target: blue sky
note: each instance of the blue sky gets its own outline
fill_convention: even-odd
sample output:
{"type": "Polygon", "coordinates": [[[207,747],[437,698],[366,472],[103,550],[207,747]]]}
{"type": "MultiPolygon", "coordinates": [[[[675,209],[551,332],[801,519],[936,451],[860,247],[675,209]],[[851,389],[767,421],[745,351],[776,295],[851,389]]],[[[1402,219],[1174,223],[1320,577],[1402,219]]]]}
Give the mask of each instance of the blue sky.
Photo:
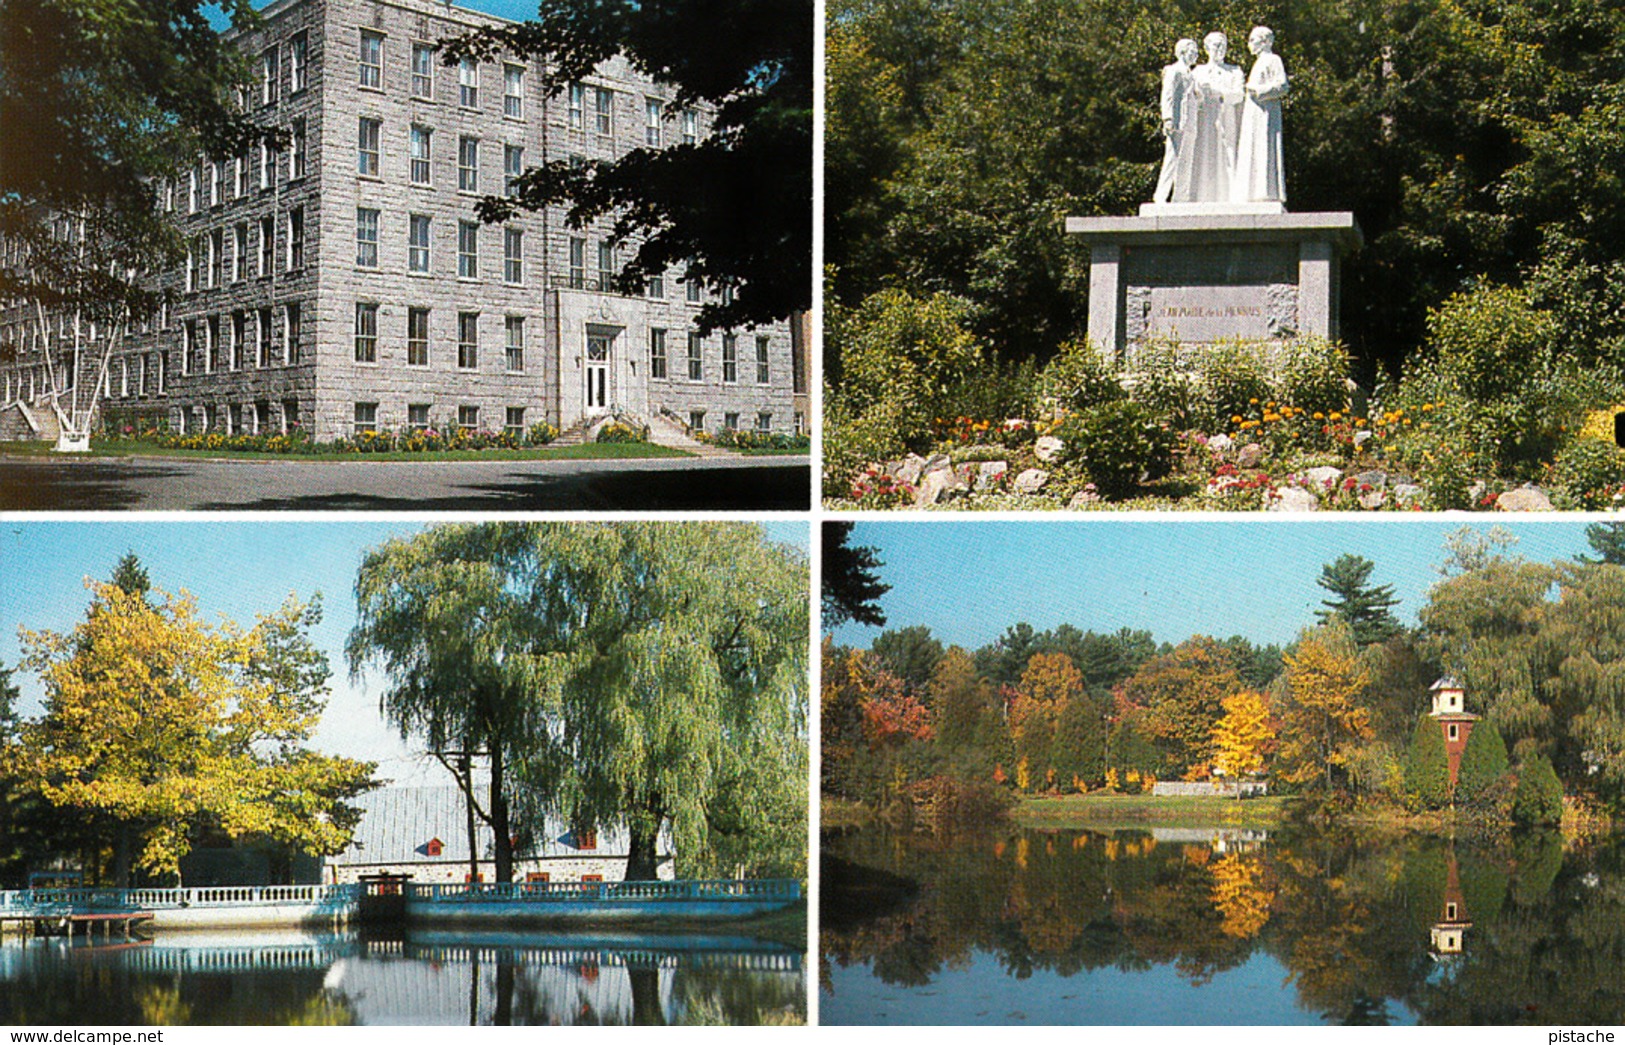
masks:
{"type": "MultiPolygon", "coordinates": [[[[319,750],[380,761],[380,775],[401,780],[419,780],[444,771],[403,742],[377,711],[385,679],[375,673],[352,685],[343,656],[343,643],[355,620],[353,579],[366,551],[389,538],[421,532],[427,525],[416,521],[289,522],[277,521],[95,522],[33,522],[12,518],[0,523],[0,663],[15,668],[20,654],[18,627],[68,632],[82,619],[91,598],[84,579],[107,580],[124,552],[135,551],[156,588],[191,591],[205,620],[222,614],[246,626],[257,615],[275,610],[291,592],[305,601],[318,592],[323,596],[324,620],[311,636],[327,655],[333,671],[332,696],[313,743],[319,750]]],[[[800,521],[771,521],[762,523],[770,539],[807,549],[808,524],[800,521]]],[[[13,675],[23,694],[20,712],[28,717],[39,713],[43,691],[36,675],[20,671],[13,675]]]]}
{"type": "MultiPolygon", "coordinates": [[[[1589,551],[1582,521],[1515,522],[1436,518],[1422,521],[1394,516],[1348,521],[1164,521],[866,522],[856,525],[851,543],[876,547],[884,565],[879,575],[893,588],[881,601],[890,628],[926,624],[941,641],[973,649],[997,639],[1007,626],[1025,620],[1041,631],[1062,623],[1103,633],[1127,626],[1151,631],[1158,641],[1178,642],[1196,633],[1223,638],[1237,633],[1260,643],[1288,643],[1309,623],[1326,593],[1316,584],[1322,565],[1348,551],[1374,561],[1373,583],[1392,585],[1402,600],[1395,613],[1411,626],[1443,559],[1445,536],[1464,526],[1483,532],[1499,525],[1519,538],[1512,552],[1533,561],[1549,561],[1589,551]]],[[[833,632],[837,642],[866,647],[882,629],[847,624],[833,632]]]]}

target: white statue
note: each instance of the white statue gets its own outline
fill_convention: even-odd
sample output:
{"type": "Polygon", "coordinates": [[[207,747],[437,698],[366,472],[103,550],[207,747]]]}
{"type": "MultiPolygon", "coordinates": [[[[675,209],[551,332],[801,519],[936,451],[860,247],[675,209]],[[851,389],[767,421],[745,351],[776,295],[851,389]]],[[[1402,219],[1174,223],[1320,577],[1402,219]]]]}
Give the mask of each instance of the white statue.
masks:
{"type": "Polygon", "coordinates": [[[1188,141],[1191,154],[1191,200],[1206,202],[1224,202],[1230,199],[1231,174],[1235,165],[1244,93],[1244,74],[1238,65],[1225,61],[1229,42],[1223,32],[1211,32],[1203,40],[1208,60],[1193,71],[1197,96],[1197,109],[1188,141]]]}
{"type": "Polygon", "coordinates": [[[1288,81],[1281,58],[1273,53],[1274,36],[1271,30],[1262,26],[1253,28],[1247,45],[1256,58],[1247,78],[1236,162],[1231,178],[1230,202],[1274,201],[1284,203],[1286,199],[1282,145],[1282,117],[1281,98],[1287,93],[1288,81]]]}
{"type": "Polygon", "coordinates": [[[1195,41],[1187,38],[1177,41],[1174,50],[1176,61],[1163,68],[1161,100],[1162,133],[1165,140],[1165,153],[1154,201],[1158,203],[1192,200],[1192,151],[1189,146],[1196,109],[1195,86],[1191,70],[1197,63],[1198,49],[1195,41]]]}

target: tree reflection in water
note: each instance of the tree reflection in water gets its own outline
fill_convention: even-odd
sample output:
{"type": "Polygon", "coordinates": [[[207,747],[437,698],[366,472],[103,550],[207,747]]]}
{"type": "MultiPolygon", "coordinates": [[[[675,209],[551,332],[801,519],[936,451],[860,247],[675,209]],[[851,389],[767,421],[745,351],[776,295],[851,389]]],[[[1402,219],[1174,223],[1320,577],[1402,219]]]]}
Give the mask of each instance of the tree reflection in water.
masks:
{"type": "MultiPolygon", "coordinates": [[[[1192,831],[1023,831],[949,838],[866,830],[827,835],[825,854],[854,865],[846,879],[873,869],[918,883],[918,897],[893,912],[866,919],[837,893],[825,892],[820,971],[826,1022],[869,1022],[878,1015],[843,1009],[836,982],[864,973],[896,988],[914,988],[908,1011],[888,1018],[932,1022],[938,979],[988,966],[973,959],[992,955],[1003,977],[1020,981],[1040,971],[1070,977],[1102,969],[1131,974],[1169,966],[1192,988],[1207,988],[1216,975],[1262,958],[1278,965],[1284,1002],[1331,1024],[1620,1022],[1625,1016],[1625,847],[1618,839],[1565,853],[1556,835],[1529,835],[1495,843],[1410,838],[1361,841],[1344,834],[1297,829],[1266,840],[1192,831]]],[[[1046,1014],[1054,1019],[1079,1019],[1070,1009],[1046,1014]]]]}

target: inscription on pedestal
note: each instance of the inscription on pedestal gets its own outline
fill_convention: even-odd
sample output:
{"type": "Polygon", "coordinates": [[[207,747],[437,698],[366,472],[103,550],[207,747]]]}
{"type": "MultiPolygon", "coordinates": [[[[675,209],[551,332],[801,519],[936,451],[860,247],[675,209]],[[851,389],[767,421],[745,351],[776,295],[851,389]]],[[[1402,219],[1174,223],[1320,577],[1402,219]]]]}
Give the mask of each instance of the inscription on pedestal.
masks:
{"type": "Polygon", "coordinates": [[[1182,342],[1210,342],[1226,338],[1267,339],[1273,334],[1266,287],[1250,286],[1186,287],[1150,287],[1146,332],[1152,336],[1166,336],[1182,342]]]}

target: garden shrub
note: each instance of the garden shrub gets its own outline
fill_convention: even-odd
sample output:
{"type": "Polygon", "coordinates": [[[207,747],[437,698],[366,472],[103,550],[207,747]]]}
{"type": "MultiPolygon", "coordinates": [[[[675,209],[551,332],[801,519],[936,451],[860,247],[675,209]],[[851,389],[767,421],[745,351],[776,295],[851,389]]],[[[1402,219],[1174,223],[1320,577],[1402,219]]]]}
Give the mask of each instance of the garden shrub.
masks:
{"type": "Polygon", "coordinates": [[[1625,452],[1613,445],[1593,439],[1576,439],[1560,450],[1552,464],[1549,480],[1555,492],[1563,498],[1566,506],[1586,510],[1598,510],[1612,506],[1614,496],[1625,482],[1625,452]]]}
{"type": "Polygon", "coordinates": [[[1008,419],[1028,419],[1035,415],[1038,399],[1036,366],[1032,360],[1009,362],[995,357],[961,377],[948,394],[947,401],[951,405],[955,417],[998,422],[1008,419]]]}
{"type": "Polygon", "coordinates": [[[1124,398],[1125,394],[1112,357],[1088,340],[1066,342],[1038,375],[1036,393],[1039,409],[1070,413],[1124,398]]]}
{"type": "Polygon", "coordinates": [[[1147,409],[1152,416],[1164,421],[1176,430],[1186,428],[1190,422],[1193,404],[1198,398],[1188,360],[1178,344],[1170,341],[1151,338],[1137,349],[1125,370],[1122,383],[1130,399],[1147,409]]]}
{"type": "Polygon", "coordinates": [[[1215,344],[1195,358],[1196,374],[1201,387],[1200,405],[1192,419],[1203,432],[1225,431],[1233,416],[1246,416],[1253,405],[1275,398],[1270,379],[1270,366],[1266,346],[1254,342],[1228,341],[1215,344]]]}
{"type": "Polygon", "coordinates": [[[1532,362],[1546,357],[1555,347],[1559,329],[1552,314],[1533,305],[1526,290],[1482,282],[1471,290],[1454,294],[1428,315],[1426,351],[1435,359],[1441,371],[1461,393],[1480,403],[1500,399],[1517,389],[1532,362]]]}
{"type": "Polygon", "coordinates": [[[1142,482],[1162,477],[1171,469],[1176,436],[1146,407],[1132,400],[1104,403],[1066,418],[1055,433],[1064,443],[1063,459],[1078,464],[1103,495],[1120,497],[1132,493],[1142,482]]]}
{"type": "Polygon", "coordinates": [[[1289,342],[1281,348],[1274,398],[1311,414],[1318,412],[1325,414],[1347,411],[1349,403],[1349,362],[1345,350],[1335,342],[1320,337],[1304,337],[1289,342]]]}
{"type": "Polygon", "coordinates": [[[1444,740],[1438,723],[1426,714],[1419,718],[1406,758],[1404,780],[1407,804],[1414,810],[1443,808],[1450,800],[1448,758],[1444,740]]]}
{"type": "Polygon", "coordinates": [[[555,440],[559,433],[558,427],[546,422],[539,422],[530,426],[526,435],[526,440],[529,445],[541,446],[549,444],[555,440]]]}
{"type": "Polygon", "coordinates": [[[1493,798],[1496,786],[1508,772],[1510,765],[1506,745],[1498,730],[1493,723],[1486,719],[1479,721],[1469,734],[1459,767],[1456,794],[1458,802],[1477,804],[1489,802],[1493,798]]]}
{"type": "Polygon", "coordinates": [[[596,443],[615,444],[626,444],[641,443],[647,441],[647,431],[630,424],[618,422],[612,422],[599,429],[596,438],[596,443]]]}
{"type": "Polygon", "coordinates": [[[1513,797],[1512,813],[1515,823],[1524,826],[1555,826],[1561,822],[1563,793],[1561,784],[1549,760],[1538,753],[1526,761],[1520,770],[1518,784],[1513,797]]]}

